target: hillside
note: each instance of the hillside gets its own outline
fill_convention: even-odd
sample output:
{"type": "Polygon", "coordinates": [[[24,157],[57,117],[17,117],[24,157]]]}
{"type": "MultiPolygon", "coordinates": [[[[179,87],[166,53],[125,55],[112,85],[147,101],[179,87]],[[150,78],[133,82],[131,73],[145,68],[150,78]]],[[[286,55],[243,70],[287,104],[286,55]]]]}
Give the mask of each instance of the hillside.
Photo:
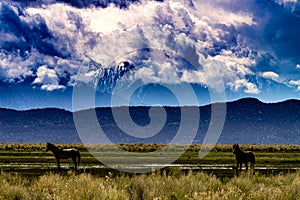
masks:
{"type": "MultiPolygon", "coordinates": [[[[300,120],[300,101],[293,100],[277,103],[267,104],[251,98],[247,98],[236,101],[227,103],[227,108],[225,124],[221,135],[218,142],[219,144],[244,143],[271,144],[300,144],[300,132],[299,128],[300,120]]],[[[24,111],[19,111],[7,109],[0,109],[0,142],[34,142],[43,143],[47,142],[72,143],[80,143],[80,138],[78,135],[74,124],[72,112],[59,109],[40,109],[24,111]]],[[[149,138],[136,138],[125,133],[117,126],[112,115],[111,108],[97,108],[96,110],[98,121],[106,135],[113,143],[134,143],[138,142],[151,143],[169,143],[175,135],[179,127],[180,121],[180,108],[176,107],[166,107],[167,117],[165,125],[159,133],[149,138]]],[[[191,107],[194,109],[200,109],[200,119],[198,132],[193,143],[201,143],[206,133],[210,122],[211,110],[211,106],[204,106],[202,107],[191,107]]],[[[135,122],[139,125],[144,126],[151,121],[148,115],[149,107],[130,107],[130,114],[135,122]]],[[[84,110],[76,113],[84,117],[84,122],[89,128],[89,134],[95,134],[93,132],[97,128],[90,124],[90,120],[87,116],[93,110],[84,110]]],[[[122,115],[124,111],[124,107],[116,108],[118,114],[122,115]]],[[[153,112],[154,117],[160,118],[161,112],[153,112]]],[[[147,136],[146,132],[143,137],[147,136]]],[[[187,129],[189,132],[189,124],[187,129]]]]}

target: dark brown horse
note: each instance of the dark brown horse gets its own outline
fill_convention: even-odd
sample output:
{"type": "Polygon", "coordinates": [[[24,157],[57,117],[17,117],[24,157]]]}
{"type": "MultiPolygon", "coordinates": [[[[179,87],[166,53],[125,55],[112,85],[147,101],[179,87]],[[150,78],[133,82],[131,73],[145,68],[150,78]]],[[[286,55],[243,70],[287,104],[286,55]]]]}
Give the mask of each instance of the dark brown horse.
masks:
{"type": "Polygon", "coordinates": [[[74,164],[76,172],[78,168],[80,163],[80,154],[78,150],[76,149],[64,149],[57,147],[53,144],[49,143],[47,143],[46,150],[47,151],[51,150],[53,153],[57,161],[58,169],[59,171],[60,169],[60,159],[67,159],[71,158],[74,164]]]}
{"type": "Polygon", "coordinates": [[[236,174],[239,175],[239,170],[243,169],[242,168],[242,164],[245,163],[246,171],[248,171],[248,164],[250,161],[250,167],[252,170],[254,175],[255,172],[254,169],[255,162],[255,158],[254,154],[250,151],[243,151],[240,149],[238,144],[234,144],[233,147],[233,154],[237,155],[236,156],[237,166],[236,170],[236,174]]]}

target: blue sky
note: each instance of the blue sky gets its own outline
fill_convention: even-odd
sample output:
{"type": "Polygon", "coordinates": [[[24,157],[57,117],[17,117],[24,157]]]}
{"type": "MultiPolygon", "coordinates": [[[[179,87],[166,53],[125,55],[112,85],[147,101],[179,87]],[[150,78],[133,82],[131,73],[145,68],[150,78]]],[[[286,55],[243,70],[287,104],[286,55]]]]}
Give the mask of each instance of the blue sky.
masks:
{"type": "MultiPolygon", "coordinates": [[[[144,86],[135,91],[131,100],[132,104],[144,105],[155,104],[174,105],[178,102],[168,89],[168,85],[191,84],[200,105],[212,102],[210,92],[225,94],[225,100],[230,101],[246,97],[254,97],[266,102],[276,102],[288,99],[300,99],[300,5],[297,0],[223,0],[209,1],[205,0],[137,1],[91,1],[87,0],[67,1],[19,1],[9,1],[1,0],[0,7],[0,107],[18,109],[26,109],[46,107],[56,107],[72,110],[72,92],[74,87],[86,85],[95,91],[96,106],[109,106],[116,85],[127,85],[140,79],[144,86]],[[165,86],[164,90],[160,85],[165,86]]],[[[85,97],[83,92],[81,100],[84,104],[85,97]]]]}

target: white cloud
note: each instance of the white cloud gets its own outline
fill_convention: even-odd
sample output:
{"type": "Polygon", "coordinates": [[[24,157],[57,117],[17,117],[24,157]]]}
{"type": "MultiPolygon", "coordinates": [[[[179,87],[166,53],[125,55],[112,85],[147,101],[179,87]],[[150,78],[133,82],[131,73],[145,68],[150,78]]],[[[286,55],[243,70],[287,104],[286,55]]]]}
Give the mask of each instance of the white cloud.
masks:
{"type": "Polygon", "coordinates": [[[299,91],[300,91],[300,80],[290,80],[289,83],[291,85],[296,86],[296,90],[299,91]]]}
{"type": "Polygon", "coordinates": [[[61,85],[57,85],[45,84],[46,85],[42,85],[41,88],[43,90],[51,91],[61,89],[65,89],[65,86],[61,85]]]}
{"type": "Polygon", "coordinates": [[[33,75],[32,74],[32,65],[34,64],[35,56],[32,56],[27,52],[25,56],[22,57],[18,52],[14,53],[9,53],[4,51],[0,51],[0,75],[4,77],[4,80],[12,81],[15,79],[22,80],[24,77],[33,75]]]}
{"type": "Polygon", "coordinates": [[[297,3],[298,0],[278,0],[279,2],[288,3],[297,3]]]}
{"type": "MultiPolygon", "coordinates": [[[[85,8],[81,9],[58,3],[46,5],[42,7],[27,7],[26,12],[30,15],[21,18],[26,23],[34,23],[35,17],[39,15],[45,20],[47,27],[57,40],[54,44],[61,49],[66,49],[72,51],[73,57],[86,61],[85,53],[87,54],[106,67],[118,57],[122,57],[130,51],[141,46],[158,48],[172,53],[176,56],[182,56],[186,58],[192,55],[192,63],[198,69],[180,69],[176,60],[165,60],[156,56],[144,63],[148,65],[136,70],[135,74],[136,78],[141,78],[145,81],[162,82],[166,83],[191,82],[207,84],[216,89],[220,86],[221,80],[234,81],[252,73],[249,67],[256,62],[248,56],[238,56],[229,48],[214,57],[205,55],[204,47],[210,51],[215,51],[215,45],[230,45],[232,34],[229,29],[255,24],[251,13],[230,11],[218,4],[207,1],[194,1],[194,7],[190,6],[184,1],[167,1],[163,2],[147,1],[131,5],[126,9],[120,9],[112,5],[105,8],[85,8]],[[128,33],[126,39],[118,34],[124,32],[128,33]],[[150,32],[145,28],[140,29],[140,27],[149,27],[150,32]]],[[[74,59],[68,59],[56,57],[42,56],[43,63],[52,69],[39,67],[34,84],[40,83],[44,85],[42,89],[51,89],[45,85],[58,85],[59,79],[57,75],[61,75],[66,72],[70,74],[72,82],[74,78],[79,77],[86,81],[84,77],[75,73],[83,65],[74,59]]],[[[85,75],[91,79],[90,72],[85,75]]],[[[241,49],[247,48],[236,44],[241,49]]]]}
{"type": "Polygon", "coordinates": [[[37,73],[37,77],[33,82],[33,84],[40,83],[49,84],[53,84],[57,83],[58,79],[58,78],[55,71],[52,69],[48,69],[48,67],[44,65],[45,66],[40,66],[38,69],[36,75],[37,73]]]}
{"type": "Polygon", "coordinates": [[[197,19],[203,19],[203,20],[213,24],[223,24],[229,26],[239,26],[247,24],[250,25],[254,25],[255,23],[252,14],[247,12],[241,12],[231,11],[225,8],[225,5],[224,8],[222,4],[226,1],[222,1],[218,2],[214,1],[198,0],[200,1],[193,1],[193,3],[196,9],[194,11],[193,9],[193,14],[199,18],[197,19]]]}
{"type": "Polygon", "coordinates": [[[285,5],[284,6],[284,7],[292,11],[294,11],[296,6],[297,6],[298,0],[274,0],[279,4],[285,5]]]}
{"type": "Polygon", "coordinates": [[[135,72],[135,78],[140,79],[145,83],[159,83],[160,81],[160,79],[156,76],[154,71],[153,68],[147,67],[143,67],[139,69],[135,72]]]}
{"type": "Polygon", "coordinates": [[[241,89],[242,88],[244,88],[244,92],[250,94],[259,94],[261,92],[257,87],[256,85],[244,79],[239,79],[241,80],[237,80],[233,82],[230,82],[227,84],[231,87],[233,91],[237,91],[241,89]]]}
{"type": "Polygon", "coordinates": [[[265,78],[275,80],[273,81],[278,81],[279,77],[280,76],[276,73],[271,71],[267,71],[269,72],[264,72],[260,73],[261,76],[265,78]]]}
{"type": "MultiPolygon", "coordinates": [[[[143,60],[143,65],[137,66],[134,73],[135,78],[139,78],[146,82],[154,82],[175,83],[184,82],[205,84],[215,89],[220,89],[223,82],[234,91],[243,89],[245,93],[256,94],[260,92],[256,86],[245,79],[246,75],[253,75],[252,69],[257,63],[257,59],[262,52],[267,52],[269,46],[263,48],[255,34],[260,34],[269,14],[261,15],[259,11],[254,10],[257,6],[254,1],[246,1],[242,4],[236,0],[221,0],[211,1],[201,0],[193,1],[193,6],[189,5],[186,0],[170,1],[166,0],[162,2],[152,1],[141,1],[140,3],[132,4],[125,10],[111,5],[106,8],[92,7],[78,9],[74,7],[57,3],[45,5],[41,7],[27,7],[25,11],[29,15],[21,16],[21,20],[29,24],[34,24],[39,15],[45,22],[47,27],[54,38],[52,42],[54,46],[70,54],[70,57],[46,56],[41,53],[31,53],[29,57],[24,60],[15,58],[11,59],[1,59],[0,74],[8,78],[14,78],[24,76],[31,76],[38,66],[44,65],[38,68],[33,84],[42,84],[41,89],[48,90],[61,89],[65,86],[59,85],[60,79],[66,72],[71,78],[70,86],[76,78],[87,82],[97,76],[96,72],[89,71],[80,75],[76,72],[81,69],[88,60],[84,55],[88,55],[93,59],[108,68],[115,60],[122,59],[134,62],[138,55],[131,52],[143,47],[159,49],[175,56],[187,58],[194,67],[186,69],[174,58],[160,57],[154,54],[143,60]],[[42,61],[39,65],[34,64],[36,60],[42,61]]],[[[267,70],[260,70],[266,72],[258,73],[262,77],[278,80],[280,75],[267,70]]],[[[294,2],[294,0],[277,0],[278,3],[286,5],[294,2]]],[[[8,34],[3,35],[13,42],[17,38],[8,34]]]]}
{"type": "MultiPolygon", "coordinates": [[[[238,48],[242,51],[247,47],[241,45],[237,40],[236,49],[231,49],[232,30],[245,25],[256,25],[251,13],[230,11],[218,4],[208,1],[194,1],[194,7],[190,6],[184,1],[166,1],[162,2],[148,1],[130,5],[128,9],[120,9],[112,5],[106,8],[89,8],[79,9],[63,4],[52,4],[41,7],[30,7],[25,10],[31,15],[22,18],[23,22],[34,23],[35,17],[39,15],[44,19],[50,32],[58,39],[53,44],[62,49],[72,50],[73,57],[86,61],[85,53],[106,67],[118,57],[122,57],[130,51],[144,46],[163,50],[171,53],[175,56],[180,56],[188,59],[195,68],[191,69],[183,69],[174,57],[170,59],[153,55],[144,62],[145,66],[136,69],[134,78],[140,78],[145,82],[159,82],[176,84],[180,82],[199,83],[207,85],[219,91],[224,80],[232,82],[243,79],[245,75],[252,74],[250,67],[256,63],[250,56],[240,56],[236,54],[238,48]],[[208,56],[204,49],[215,51],[216,45],[226,49],[220,52],[216,52],[216,56],[208,56]],[[127,32],[126,38],[121,35],[127,32]]],[[[77,70],[83,65],[74,59],[45,56],[41,55],[44,66],[38,68],[34,84],[42,84],[41,89],[48,90],[60,89],[64,86],[59,85],[59,76],[66,72],[70,74],[72,81],[68,84],[73,84],[76,78],[86,81],[91,79],[97,74],[90,71],[83,76],[77,74],[77,70]]],[[[246,91],[252,93],[251,84],[246,91]]],[[[132,59],[129,54],[128,59],[132,59]]]]}
{"type": "Polygon", "coordinates": [[[296,67],[296,69],[300,69],[300,64],[297,64],[296,67]]]}
{"type": "Polygon", "coordinates": [[[222,82],[227,80],[225,79],[234,79],[236,78],[236,74],[231,70],[226,70],[226,68],[225,64],[214,58],[209,56],[206,57],[200,54],[199,59],[199,63],[202,67],[202,69],[200,70],[184,70],[182,73],[181,81],[187,82],[190,83],[198,83],[206,85],[218,91],[218,92],[222,92],[224,82],[222,82]]]}
{"type": "Polygon", "coordinates": [[[293,80],[289,81],[289,84],[294,85],[300,85],[300,80],[293,80]]]}
{"type": "Polygon", "coordinates": [[[49,69],[48,67],[44,65],[39,67],[36,74],[37,76],[33,82],[31,83],[34,84],[39,84],[43,85],[41,87],[42,90],[46,90],[51,91],[59,89],[63,89],[66,87],[62,85],[59,85],[59,79],[56,73],[53,69],[49,69]]]}

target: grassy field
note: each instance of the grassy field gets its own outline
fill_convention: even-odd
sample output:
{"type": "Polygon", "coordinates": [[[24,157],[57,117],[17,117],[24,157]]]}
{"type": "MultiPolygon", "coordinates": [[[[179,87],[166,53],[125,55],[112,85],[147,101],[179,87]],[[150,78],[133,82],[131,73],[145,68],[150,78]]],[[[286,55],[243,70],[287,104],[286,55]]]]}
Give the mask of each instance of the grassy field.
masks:
{"type": "MultiPolygon", "coordinates": [[[[256,166],[293,166],[300,167],[300,145],[241,145],[241,149],[253,151],[256,157],[256,166]]],[[[235,164],[235,158],[232,152],[232,145],[215,145],[211,151],[203,158],[199,158],[199,151],[202,145],[192,145],[188,146],[182,145],[174,145],[163,153],[163,156],[175,154],[180,151],[182,151],[187,148],[184,154],[177,159],[174,163],[187,164],[235,164]]],[[[56,163],[53,154],[45,151],[46,145],[44,144],[24,144],[4,143],[0,143],[0,163],[56,163]]],[[[118,159],[119,153],[115,151],[116,145],[93,145],[85,146],[82,144],[58,144],[56,145],[62,148],[76,148],[80,151],[82,159],[82,164],[100,164],[97,160],[90,152],[96,152],[99,158],[104,157],[111,159],[111,162],[118,159]],[[88,147],[89,151],[85,148],[88,147]]],[[[156,144],[120,144],[116,147],[123,149],[130,155],[134,152],[143,155],[143,153],[153,152],[164,147],[166,145],[156,144]]],[[[158,159],[145,156],[144,162],[148,159],[158,159]]],[[[61,160],[66,163],[71,162],[68,160],[61,160]]]]}
{"type": "MultiPolygon", "coordinates": [[[[241,149],[253,151],[256,157],[258,167],[259,166],[273,165],[284,166],[296,165],[300,167],[300,145],[241,145],[241,149]]],[[[172,155],[183,149],[187,148],[187,149],[183,155],[175,161],[175,163],[198,164],[200,163],[205,164],[227,164],[234,163],[235,159],[232,150],[231,145],[215,145],[213,149],[203,158],[199,158],[199,151],[202,145],[191,145],[188,147],[184,145],[173,145],[164,154],[168,155],[168,154],[172,155]]],[[[13,163],[15,162],[20,163],[24,162],[37,163],[51,163],[55,161],[51,152],[45,152],[46,144],[24,144],[0,143],[0,162],[13,163]]],[[[120,144],[118,147],[128,152],[128,156],[133,152],[141,154],[155,151],[164,147],[166,145],[152,144],[120,144]]],[[[109,157],[112,161],[118,157],[118,152],[115,152],[115,145],[89,145],[89,150],[98,153],[99,157],[109,157]]],[[[97,163],[97,161],[86,148],[83,144],[58,144],[56,145],[62,148],[77,148],[80,152],[82,156],[82,160],[83,164],[88,163],[97,163]]],[[[150,157],[145,158],[151,159],[150,157]]]]}
{"type": "Polygon", "coordinates": [[[50,173],[31,179],[17,175],[1,173],[0,178],[0,199],[7,200],[13,200],[17,199],[28,200],[32,199],[37,200],[63,200],[67,199],[80,200],[104,199],[119,200],[139,200],[143,199],[148,200],[168,199],[172,200],[179,199],[206,199],[220,200],[245,199],[265,199],[288,200],[295,200],[300,199],[300,173],[291,173],[282,175],[270,176],[255,175],[253,176],[243,175],[222,181],[215,176],[206,174],[201,172],[190,172],[186,174],[178,170],[174,170],[170,174],[154,172],[150,174],[113,176],[109,174],[104,177],[99,177],[84,173],[77,175],[71,172],[66,175],[50,173]]]}
{"type": "MultiPolygon", "coordinates": [[[[109,172],[116,172],[100,162],[105,159],[111,163],[117,165],[121,165],[130,162],[136,162],[140,164],[150,163],[159,164],[167,157],[175,156],[179,152],[188,147],[183,145],[174,145],[165,152],[154,156],[150,156],[146,153],[155,151],[164,147],[164,145],[158,144],[119,144],[118,147],[128,152],[126,159],[122,159],[122,155],[115,151],[115,146],[111,145],[88,145],[89,151],[81,144],[56,144],[63,148],[78,148],[81,154],[81,172],[87,172],[101,176],[105,176],[109,172]],[[138,160],[133,152],[141,155],[141,158],[138,160]],[[91,154],[90,151],[94,151],[94,155],[91,154]],[[97,155],[98,161],[94,156],[97,155]]],[[[17,172],[26,175],[41,175],[56,170],[56,161],[52,153],[45,151],[46,144],[26,144],[0,143],[0,170],[6,172],[17,172]]],[[[217,175],[217,176],[230,177],[234,176],[234,169],[236,165],[234,154],[232,154],[231,145],[216,145],[204,158],[199,158],[199,151],[202,145],[191,145],[173,164],[186,171],[192,169],[195,171],[203,171],[217,175]]],[[[300,145],[241,145],[242,150],[249,150],[253,151],[256,157],[256,168],[258,172],[266,174],[272,174],[282,172],[293,172],[300,168],[300,145]]],[[[67,172],[73,165],[70,159],[68,160],[61,160],[63,171],[67,172]]],[[[167,167],[166,171],[175,167],[167,167]]]]}
{"type": "MultiPolygon", "coordinates": [[[[256,174],[252,175],[243,171],[239,177],[234,176],[235,172],[235,158],[232,153],[231,145],[216,145],[204,158],[199,158],[199,151],[202,145],[191,145],[182,156],[169,166],[157,171],[144,174],[133,174],[116,171],[102,164],[81,144],[56,144],[63,148],[77,148],[81,152],[82,160],[79,173],[74,171],[70,160],[62,160],[62,171],[58,172],[56,168],[56,161],[51,152],[45,152],[46,144],[26,144],[0,143],[0,200],[21,199],[97,199],[194,199],[300,199],[300,145],[241,145],[242,150],[252,150],[256,157],[256,174]]],[[[146,163],[157,163],[166,156],[170,156],[188,147],[183,145],[174,145],[160,156],[154,158],[144,153],[162,149],[165,145],[155,144],[119,144],[118,147],[128,152],[128,157],[123,161],[112,145],[89,145],[89,150],[98,152],[100,160],[107,157],[111,163],[123,164],[134,158],[133,152],[143,155],[141,160],[146,163]]]]}

